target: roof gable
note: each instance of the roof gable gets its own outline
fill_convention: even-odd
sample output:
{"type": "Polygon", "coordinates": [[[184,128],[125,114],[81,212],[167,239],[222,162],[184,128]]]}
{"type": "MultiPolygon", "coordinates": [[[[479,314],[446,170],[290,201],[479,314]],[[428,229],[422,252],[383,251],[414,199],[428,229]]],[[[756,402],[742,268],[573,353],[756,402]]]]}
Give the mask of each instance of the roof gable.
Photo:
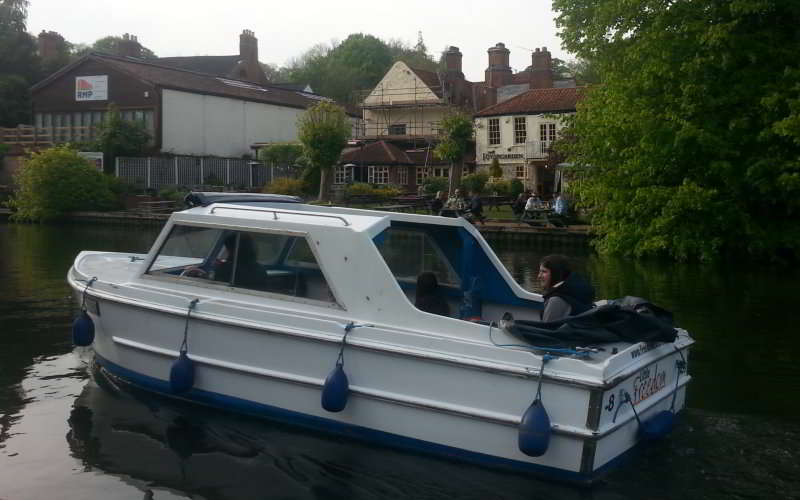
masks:
{"type": "Polygon", "coordinates": [[[441,100],[441,88],[438,82],[438,77],[434,73],[423,70],[413,69],[403,62],[399,60],[390,68],[380,81],[364,100],[364,105],[390,105],[424,101],[437,102],[441,100]]]}

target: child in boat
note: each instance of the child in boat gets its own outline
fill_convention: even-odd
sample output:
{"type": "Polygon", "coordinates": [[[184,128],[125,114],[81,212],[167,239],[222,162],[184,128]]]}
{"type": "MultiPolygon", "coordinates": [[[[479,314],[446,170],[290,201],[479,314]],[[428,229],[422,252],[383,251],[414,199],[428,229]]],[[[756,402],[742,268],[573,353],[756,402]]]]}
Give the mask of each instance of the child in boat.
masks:
{"type": "Polygon", "coordinates": [[[438,281],[434,273],[430,272],[423,272],[418,276],[416,290],[415,307],[423,311],[444,316],[449,316],[449,306],[442,295],[438,285],[438,281]]]}

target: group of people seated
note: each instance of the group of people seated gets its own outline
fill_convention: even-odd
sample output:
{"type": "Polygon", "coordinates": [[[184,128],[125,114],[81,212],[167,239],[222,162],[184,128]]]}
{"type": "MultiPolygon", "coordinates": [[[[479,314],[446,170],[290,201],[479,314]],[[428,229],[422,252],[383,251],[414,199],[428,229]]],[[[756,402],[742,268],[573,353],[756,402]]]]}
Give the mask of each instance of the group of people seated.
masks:
{"type": "Polygon", "coordinates": [[[438,191],[430,206],[431,212],[434,215],[454,217],[462,216],[471,221],[478,221],[482,224],[486,221],[483,212],[483,203],[479,194],[475,191],[469,191],[469,201],[464,198],[460,189],[456,189],[451,197],[447,198],[445,191],[438,191]]]}
{"type": "Polygon", "coordinates": [[[568,203],[566,198],[562,193],[558,193],[551,203],[546,202],[535,193],[528,189],[519,194],[512,206],[513,213],[520,218],[526,212],[538,210],[545,210],[552,209],[553,213],[562,216],[566,216],[568,211],[568,203]]]}

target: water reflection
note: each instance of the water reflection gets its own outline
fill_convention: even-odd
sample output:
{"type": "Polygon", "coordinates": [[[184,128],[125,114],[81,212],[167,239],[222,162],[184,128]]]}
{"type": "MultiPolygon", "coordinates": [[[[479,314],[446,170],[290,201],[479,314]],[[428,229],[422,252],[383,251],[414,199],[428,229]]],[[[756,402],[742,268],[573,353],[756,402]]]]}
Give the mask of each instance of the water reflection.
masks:
{"type": "Polygon", "coordinates": [[[594,490],[586,491],[440,459],[392,450],[164,399],[115,384],[114,380],[91,373],[91,351],[72,349],[69,329],[75,310],[64,277],[75,255],[82,249],[146,252],[159,228],[133,228],[109,226],[33,226],[0,224],[0,319],[0,498],[28,499],[55,498],[163,499],[188,497],[214,499],[241,498],[548,498],[613,500],[627,498],[794,498],[800,489],[800,462],[797,394],[800,372],[795,361],[800,350],[793,336],[800,311],[793,303],[799,287],[797,270],[756,269],[746,266],[706,266],[600,258],[579,246],[493,244],[516,280],[534,290],[539,259],[549,253],[567,253],[590,278],[601,296],[640,295],[674,311],[677,320],[699,340],[690,362],[694,380],[689,392],[689,409],[672,438],[636,455],[594,490]]]}

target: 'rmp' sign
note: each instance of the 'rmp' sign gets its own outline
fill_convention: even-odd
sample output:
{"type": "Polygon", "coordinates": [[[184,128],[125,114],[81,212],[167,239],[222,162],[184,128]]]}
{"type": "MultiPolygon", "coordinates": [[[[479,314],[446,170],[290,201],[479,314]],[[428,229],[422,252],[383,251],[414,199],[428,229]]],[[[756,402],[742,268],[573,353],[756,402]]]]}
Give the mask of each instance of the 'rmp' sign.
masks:
{"type": "Polygon", "coordinates": [[[98,101],[107,100],[108,96],[108,75],[97,75],[95,76],[80,76],[76,77],[75,94],[76,101],[98,101]]]}

